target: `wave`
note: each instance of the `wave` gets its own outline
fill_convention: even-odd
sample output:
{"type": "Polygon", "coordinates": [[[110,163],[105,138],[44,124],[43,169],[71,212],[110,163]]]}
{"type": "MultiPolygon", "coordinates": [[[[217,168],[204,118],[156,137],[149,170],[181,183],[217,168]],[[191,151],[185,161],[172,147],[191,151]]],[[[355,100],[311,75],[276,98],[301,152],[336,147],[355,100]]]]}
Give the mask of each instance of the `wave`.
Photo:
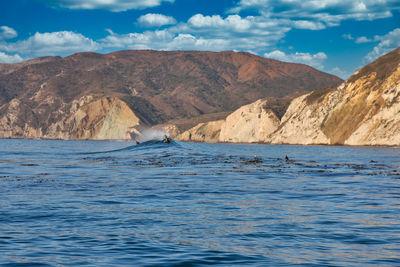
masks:
{"type": "Polygon", "coordinates": [[[91,152],[79,153],[82,154],[86,154],[84,155],[93,154],[100,154],[111,153],[129,151],[143,150],[152,149],[174,147],[181,146],[177,142],[172,139],[169,139],[171,143],[167,143],[162,140],[150,140],[137,144],[118,149],[106,151],[91,152]]]}

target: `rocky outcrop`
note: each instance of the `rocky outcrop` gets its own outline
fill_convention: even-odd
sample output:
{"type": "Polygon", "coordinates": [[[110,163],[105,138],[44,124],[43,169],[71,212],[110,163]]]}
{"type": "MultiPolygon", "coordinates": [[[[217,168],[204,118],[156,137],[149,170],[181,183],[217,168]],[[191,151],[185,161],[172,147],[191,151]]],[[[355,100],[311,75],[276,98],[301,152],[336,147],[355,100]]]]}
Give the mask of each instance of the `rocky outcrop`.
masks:
{"type": "MultiPolygon", "coordinates": [[[[291,102],[281,120],[276,116],[277,112],[273,110],[272,106],[283,106],[281,105],[271,105],[270,100],[259,100],[251,104],[243,106],[228,116],[222,123],[218,141],[223,142],[244,142],[248,143],[257,142],[280,144],[299,144],[306,145],[317,144],[372,145],[381,145],[400,146],[400,47],[361,69],[339,86],[320,89],[296,98],[291,102]]],[[[181,135],[183,140],[207,141],[207,133],[217,133],[218,129],[214,128],[210,131],[206,130],[209,126],[205,124],[200,124],[181,135]]],[[[212,140],[216,140],[215,135],[212,140]]]]}
{"type": "Polygon", "coordinates": [[[293,100],[291,103],[282,119],[280,126],[276,130],[268,136],[264,137],[264,141],[268,143],[283,144],[299,144],[299,140],[303,140],[301,144],[328,144],[328,139],[319,127],[319,125],[323,122],[324,118],[323,113],[318,113],[313,105],[311,105],[306,101],[310,95],[304,95],[293,100]]]}
{"type": "Polygon", "coordinates": [[[270,135],[267,141],[272,143],[303,144],[335,144],[358,145],[400,145],[400,47],[361,69],[339,87],[317,91],[293,100],[282,120],[281,125],[277,131],[270,135]]]}
{"type": "Polygon", "coordinates": [[[186,141],[205,142],[224,142],[241,143],[264,142],[268,135],[277,129],[280,123],[280,120],[270,108],[270,104],[268,99],[262,99],[253,103],[243,106],[227,116],[225,120],[212,121],[205,123],[201,123],[177,136],[178,140],[186,141]]]}
{"type": "Polygon", "coordinates": [[[224,122],[224,120],[219,120],[217,121],[213,121],[205,123],[201,123],[190,129],[184,132],[176,137],[177,140],[185,141],[202,142],[218,142],[220,136],[221,126],[224,122]]]}
{"type": "Polygon", "coordinates": [[[28,105],[23,103],[20,100],[14,99],[0,108],[0,136],[7,138],[36,138],[59,139],[93,139],[97,140],[114,139],[130,139],[130,129],[140,124],[140,120],[125,102],[117,98],[97,98],[93,96],[86,96],[74,101],[70,104],[62,103],[59,99],[47,97],[45,102],[39,105],[32,98],[28,105]],[[47,118],[39,116],[47,113],[45,111],[50,113],[50,120],[44,121],[47,118]],[[52,110],[43,110],[50,104],[54,105],[52,110]]]}
{"type": "Polygon", "coordinates": [[[221,126],[221,130],[219,138],[219,142],[244,142],[248,143],[257,142],[264,142],[266,137],[277,129],[280,123],[280,121],[273,111],[268,108],[268,100],[259,100],[255,102],[240,108],[229,115],[221,126]]]}
{"type": "Polygon", "coordinates": [[[101,99],[94,101],[79,107],[76,111],[71,114],[65,122],[69,131],[67,132],[75,133],[71,136],[75,139],[93,139],[98,140],[117,139],[130,139],[129,130],[131,128],[139,125],[139,119],[127,105],[126,103],[117,98],[101,98],[101,99]]]}

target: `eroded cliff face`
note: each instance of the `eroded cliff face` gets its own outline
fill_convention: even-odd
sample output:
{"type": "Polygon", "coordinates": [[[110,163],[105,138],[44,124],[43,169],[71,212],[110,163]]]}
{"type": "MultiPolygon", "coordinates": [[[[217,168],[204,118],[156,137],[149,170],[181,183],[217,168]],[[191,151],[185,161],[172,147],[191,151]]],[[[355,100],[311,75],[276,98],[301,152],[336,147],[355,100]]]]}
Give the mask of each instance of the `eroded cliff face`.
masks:
{"type": "Polygon", "coordinates": [[[85,96],[68,104],[55,97],[48,96],[42,100],[39,95],[35,95],[28,104],[24,103],[17,99],[14,99],[7,104],[0,107],[0,136],[4,138],[34,138],[57,139],[93,139],[97,140],[114,139],[130,139],[129,132],[131,128],[140,124],[139,119],[124,101],[114,97],[109,97],[97,98],[93,96],[85,96]],[[41,117],[42,114],[46,114],[46,117],[41,117]],[[51,107],[51,111],[45,109],[51,107]],[[39,100],[40,104],[35,101],[39,100]]]}
{"type": "Polygon", "coordinates": [[[279,125],[280,121],[273,111],[268,108],[268,99],[262,99],[253,103],[243,106],[227,116],[226,120],[221,120],[205,123],[201,123],[183,133],[176,138],[179,140],[186,141],[209,142],[224,142],[241,143],[264,142],[265,138],[271,133],[276,130],[279,125]]]}
{"type": "Polygon", "coordinates": [[[228,116],[222,125],[219,140],[221,142],[244,142],[248,143],[257,142],[264,142],[266,137],[277,129],[280,123],[280,121],[271,109],[267,109],[268,101],[266,100],[258,100],[256,102],[243,106],[228,116]]]}
{"type": "MultiPolygon", "coordinates": [[[[296,98],[291,102],[280,122],[272,110],[268,108],[268,100],[260,100],[240,108],[228,116],[222,124],[218,141],[223,142],[260,142],[278,144],[301,144],[306,145],[317,144],[378,145],[400,146],[400,47],[361,69],[346,81],[337,87],[330,87],[314,91],[308,94],[296,98]]],[[[206,132],[207,124],[201,124],[184,133],[182,139],[190,141],[190,137],[194,136],[199,141],[207,140],[206,132]]]]}
{"type": "Polygon", "coordinates": [[[348,80],[338,87],[330,90],[318,91],[294,99],[287,111],[278,130],[270,135],[267,142],[276,143],[299,144],[335,144],[358,145],[400,145],[400,49],[397,49],[358,71],[348,80]]]}
{"type": "Polygon", "coordinates": [[[366,100],[369,110],[366,114],[359,127],[343,142],[348,145],[400,145],[400,63],[395,71],[383,82],[378,90],[370,92],[366,100]]]}
{"type": "Polygon", "coordinates": [[[202,142],[209,142],[214,143],[219,141],[220,133],[222,124],[224,123],[224,120],[219,120],[217,121],[213,121],[205,123],[201,123],[190,129],[184,132],[176,137],[177,140],[185,141],[202,142]]]}

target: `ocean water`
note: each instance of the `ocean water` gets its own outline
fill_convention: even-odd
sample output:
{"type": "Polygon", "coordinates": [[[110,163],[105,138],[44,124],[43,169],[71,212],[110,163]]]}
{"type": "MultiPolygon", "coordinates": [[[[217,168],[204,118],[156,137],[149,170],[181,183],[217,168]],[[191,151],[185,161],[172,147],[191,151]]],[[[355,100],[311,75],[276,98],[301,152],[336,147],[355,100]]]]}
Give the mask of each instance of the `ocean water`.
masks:
{"type": "Polygon", "coordinates": [[[132,142],[13,140],[0,140],[0,266],[205,266],[209,265],[230,266],[400,266],[400,148],[392,148],[253,145],[209,144],[174,142],[167,144],[157,141],[151,141],[136,145],[132,142]],[[286,154],[290,161],[283,160],[286,154]]]}

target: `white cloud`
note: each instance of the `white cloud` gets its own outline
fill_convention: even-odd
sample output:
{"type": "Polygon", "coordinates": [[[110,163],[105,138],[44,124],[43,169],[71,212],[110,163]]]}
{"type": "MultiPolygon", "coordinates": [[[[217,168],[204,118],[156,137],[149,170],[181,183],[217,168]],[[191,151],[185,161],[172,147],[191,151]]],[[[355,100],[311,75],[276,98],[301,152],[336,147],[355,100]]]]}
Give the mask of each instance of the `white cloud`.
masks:
{"type": "Polygon", "coordinates": [[[344,34],[343,33],[342,38],[349,40],[354,40],[354,37],[350,34],[344,34]]]}
{"type": "Polygon", "coordinates": [[[221,28],[229,29],[240,32],[247,31],[251,27],[254,22],[254,17],[241,18],[239,15],[231,15],[224,19],[219,15],[209,16],[205,16],[201,14],[197,14],[188,19],[188,24],[196,28],[218,28],[222,30],[221,28]]]}
{"type": "Polygon", "coordinates": [[[141,26],[146,27],[158,27],[166,25],[176,24],[177,23],[175,19],[173,17],[167,16],[160,14],[148,13],[150,14],[142,15],[143,16],[139,17],[138,22],[141,26]]]}
{"type": "Polygon", "coordinates": [[[159,6],[163,2],[167,2],[172,3],[176,0],[51,0],[50,2],[57,6],[66,8],[71,9],[97,9],[110,10],[114,12],[119,12],[134,9],[141,9],[159,6]]]}
{"type": "Polygon", "coordinates": [[[0,26],[0,40],[11,39],[17,37],[17,33],[13,28],[6,26],[0,26]]]}
{"type": "Polygon", "coordinates": [[[211,16],[207,16],[199,14],[193,16],[185,23],[182,22],[162,30],[146,31],[141,33],[117,34],[108,29],[109,35],[105,38],[97,41],[107,51],[114,49],[147,49],[170,50],[205,50],[218,51],[227,50],[250,51],[257,54],[263,54],[266,48],[271,48],[280,40],[281,40],[290,29],[289,25],[280,25],[277,20],[250,16],[246,17],[242,17],[238,15],[231,15],[224,18],[219,15],[211,16]]]}
{"type": "Polygon", "coordinates": [[[197,37],[191,34],[180,33],[178,34],[174,34],[166,30],[159,30],[155,31],[149,31],[142,33],[133,33],[120,35],[114,34],[108,36],[100,41],[104,48],[119,49],[125,48],[130,49],[145,49],[168,50],[215,50],[213,51],[223,50],[229,46],[229,41],[221,39],[205,39],[201,37],[197,37]]]}
{"type": "Polygon", "coordinates": [[[397,0],[352,0],[345,1],[341,0],[310,0],[306,1],[302,0],[240,0],[235,8],[231,9],[230,12],[239,13],[244,10],[250,9],[258,11],[260,15],[271,18],[280,19],[287,19],[292,21],[297,27],[295,21],[303,21],[300,23],[296,23],[306,29],[317,30],[329,26],[337,26],[344,20],[352,19],[357,20],[374,20],[380,18],[392,17],[391,11],[396,10],[400,10],[400,2],[397,0]],[[304,23],[306,20],[309,24],[304,23]]]}
{"type": "Polygon", "coordinates": [[[100,48],[99,44],[88,38],[78,33],[67,31],[59,31],[61,32],[43,33],[36,33],[28,39],[11,43],[0,43],[0,52],[13,53],[17,53],[27,58],[56,55],[61,56],[69,55],[76,52],[89,51],[94,51],[100,48]]]}
{"type": "Polygon", "coordinates": [[[0,52],[0,63],[15,63],[23,61],[22,57],[17,54],[12,55],[8,55],[2,52],[0,52]]]}
{"type": "Polygon", "coordinates": [[[204,39],[225,39],[228,43],[233,44],[225,48],[231,50],[236,49],[240,50],[245,49],[248,51],[256,49],[261,54],[265,48],[271,46],[284,37],[287,32],[292,28],[288,24],[283,25],[279,21],[272,19],[266,19],[260,16],[255,17],[253,16],[242,17],[238,15],[231,15],[224,18],[219,15],[209,16],[205,16],[201,14],[196,14],[189,19],[187,23],[178,25],[178,26],[171,30],[171,32],[178,33],[188,33],[204,39]]]}
{"type": "Polygon", "coordinates": [[[319,22],[303,20],[296,20],[291,23],[293,23],[293,27],[298,29],[302,29],[317,30],[325,29],[326,27],[323,23],[319,22]]]}
{"type": "Polygon", "coordinates": [[[322,62],[327,59],[327,55],[323,52],[319,52],[315,54],[297,52],[293,54],[286,54],[286,53],[279,50],[275,50],[267,54],[266,52],[263,57],[269,58],[276,59],[281,61],[297,63],[300,63],[312,66],[319,69],[323,69],[323,67],[322,62]]]}
{"type": "Polygon", "coordinates": [[[355,43],[368,43],[374,41],[371,39],[366,38],[368,37],[363,36],[362,37],[358,37],[355,41],[355,43]]]}
{"type": "Polygon", "coordinates": [[[373,61],[379,57],[399,47],[400,45],[400,28],[396,28],[396,29],[383,36],[375,36],[374,39],[380,41],[378,45],[374,47],[372,51],[367,54],[364,59],[365,62],[368,63],[373,61]]]}

